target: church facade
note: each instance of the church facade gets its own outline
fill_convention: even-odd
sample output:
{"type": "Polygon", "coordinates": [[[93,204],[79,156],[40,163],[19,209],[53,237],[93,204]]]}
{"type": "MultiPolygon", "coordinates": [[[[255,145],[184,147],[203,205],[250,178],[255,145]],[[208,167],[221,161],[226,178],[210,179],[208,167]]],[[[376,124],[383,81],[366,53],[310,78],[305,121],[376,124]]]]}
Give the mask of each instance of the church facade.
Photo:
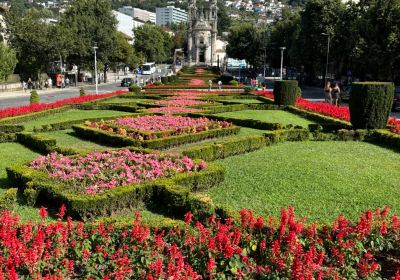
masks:
{"type": "Polygon", "coordinates": [[[197,7],[196,0],[189,0],[188,13],[188,60],[190,65],[214,65],[216,62],[216,52],[217,30],[217,15],[218,9],[217,4],[217,0],[210,0],[206,2],[204,7],[197,7]]]}

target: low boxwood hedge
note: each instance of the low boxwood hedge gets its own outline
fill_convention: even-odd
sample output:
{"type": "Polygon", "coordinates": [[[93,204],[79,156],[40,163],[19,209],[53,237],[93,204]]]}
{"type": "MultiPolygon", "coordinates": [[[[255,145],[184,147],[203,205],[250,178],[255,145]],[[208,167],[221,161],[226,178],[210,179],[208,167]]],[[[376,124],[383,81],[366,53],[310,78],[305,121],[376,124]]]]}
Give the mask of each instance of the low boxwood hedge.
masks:
{"type": "Polygon", "coordinates": [[[216,142],[218,143],[207,144],[188,148],[184,149],[181,153],[191,158],[200,158],[206,161],[212,161],[218,159],[222,159],[230,156],[242,154],[257,150],[265,146],[266,142],[265,137],[257,135],[248,136],[236,137],[232,139],[216,142]]]}
{"type": "Polygon", "coordinates": [[[24,130],[24,126],[22,125],[6,124],[4,125],[0,125],[0,133],[13,133],[22,132],[24,130]]]}
{"type": "Polygon", "coordinates": [[[14,133],[0,133],[0,143],[11,142],[15,142],[16,140],[16,134],[14,133]]]}
{"type": "MultiPolygon", "coordinates": [[[[99,194],[92,195],[70,192],[67,187],[59,181],[40,171],[34,170],[25,165],[15,165],[7,168],[7,173],[11,182],[23,192],[27,190],[32,190],[38,203],[45,205],[50,208],[58,209],[63,203],[68,208],[69,214],[73,217],[84,220],[89,220],[101,216],[107,216],[125,209],[133,209],[139,207],[143,202],[150,207],[158,208],[160,212],[162,207],[167,205],[161,201],[168,201],[168,205],[172,205],[173,201],[164,197],[160,198],[159,193],[160,188],[172,193],[176,190],[182,195],[181,199],[186,198],[191,191],[198,189],[205,189],[213,187],[222,182],[224,178],[224,170],[221,166],[211,163],[202,171],[183,174],[179,174],[171,178],[165,178],[139,184],[133,184],[117,187],[99,194]],[[185,185],[184,189],[181,184],[185,185]]],[[[177,203],[175,207],[187,212],[182,205],[177,203]]]]}
{"type": "Polygon", "coordinates": [[[264,134],[268,141],[272,143],[277,143],[287,141],[304,141],[310,139],[310,134],[309,130],[305,129],[298,129],[294,128],[296,129],[285,129],[268,132],[264,134]]]}
{"type": "Polygon", "coordinates": [[[164,149],[188,143],[196,142],[207,139],[227,136],[239,133],[240,127],[232,126],[227,128],[215,129],[192,134],[186,134],[142,141],[114,133],[111,133],[100,129],[89,127],[85,125],[75,125],[73,128],[77,135],[92,141],[103,143],[113,146],[118,147],[134,146],[155,149],[164,149]]]}

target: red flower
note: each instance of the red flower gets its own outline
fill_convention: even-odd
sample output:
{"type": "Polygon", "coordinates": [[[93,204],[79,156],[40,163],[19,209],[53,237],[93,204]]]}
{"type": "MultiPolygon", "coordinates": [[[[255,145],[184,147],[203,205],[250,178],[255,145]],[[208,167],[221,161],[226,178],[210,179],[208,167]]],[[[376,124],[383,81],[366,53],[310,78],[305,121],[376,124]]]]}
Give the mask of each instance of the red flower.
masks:
{"type": "Polygon", "coordinates": [[[192,222],[192,220],[193,214],[189,212],[185,214],[184,217],[184,221],[188,224],[192,222]]]}
{"type": "Polygon", "coordinates": [[[39,213],[43,221],[46,220],[46,219],[48,215],[47,208],[46,208],[42,206],[39,210],[39,213]]]}

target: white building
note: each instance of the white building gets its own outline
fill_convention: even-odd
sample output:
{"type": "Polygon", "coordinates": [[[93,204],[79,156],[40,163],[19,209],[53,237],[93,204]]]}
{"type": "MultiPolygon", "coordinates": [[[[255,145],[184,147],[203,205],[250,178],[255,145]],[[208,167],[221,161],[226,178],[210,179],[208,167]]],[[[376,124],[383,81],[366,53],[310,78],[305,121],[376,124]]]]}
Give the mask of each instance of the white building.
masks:
{"type": "Polygon", "coordinates": [[[124,34],[128,40],[128,42],[132,44],[134,39],[134,35],[133,31],[134,27],[134,22],[132,17],[125,14],[117,11],[113,11],[113,13],[117,20],[118,21],[117,26],[117,31],[118,31],[124,34]]]}
{"type": "Polygon", "coordinates": [[[124,6],[118,9],[119,12],[132,17],[132,18],[137,19],[142,22],[147,22],[156,23],[156,13],[155,13],[145,10],[137,8],[133,8],[132,6],[124,6]]]}
{"type": "Polygon", "coordinates": [[[175,23],[187,22],[188,18],[188,16],[187,12],[181,9],[177,8],[173,6],[168,6],[164,8],[156,8],[156,24],[160,26],[164,26],[169,25],[175,23]]]}

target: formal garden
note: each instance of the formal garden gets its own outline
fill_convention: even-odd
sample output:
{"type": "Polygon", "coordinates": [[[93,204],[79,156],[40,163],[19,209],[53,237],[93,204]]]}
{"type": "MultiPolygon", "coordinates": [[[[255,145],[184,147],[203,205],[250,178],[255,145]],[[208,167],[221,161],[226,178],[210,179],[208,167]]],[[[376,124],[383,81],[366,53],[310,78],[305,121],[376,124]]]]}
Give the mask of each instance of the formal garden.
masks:
{"type": "Polygon", "coordinates": [[[400,120],[388,119],[394,85],[387,83],[361,83],[354,87],[349,107],[337,107],[323,103],[313,103],[301,98],[295,81],[276,82],[273,90],[256,91],[228,79],[219,90],[217,82],[222,78],[209,69],[185,68],[175,76],[163,78],[162,82],[141,89],[135,86],[105,95],[85,95],[49,104],[35,103],[29,106],[0,110],[0,225],[0,279],[400,279],[400,206],[399,202],[400,120]],[[212,88],[208,88],[208,80],[213,80],[212,88]]]}

